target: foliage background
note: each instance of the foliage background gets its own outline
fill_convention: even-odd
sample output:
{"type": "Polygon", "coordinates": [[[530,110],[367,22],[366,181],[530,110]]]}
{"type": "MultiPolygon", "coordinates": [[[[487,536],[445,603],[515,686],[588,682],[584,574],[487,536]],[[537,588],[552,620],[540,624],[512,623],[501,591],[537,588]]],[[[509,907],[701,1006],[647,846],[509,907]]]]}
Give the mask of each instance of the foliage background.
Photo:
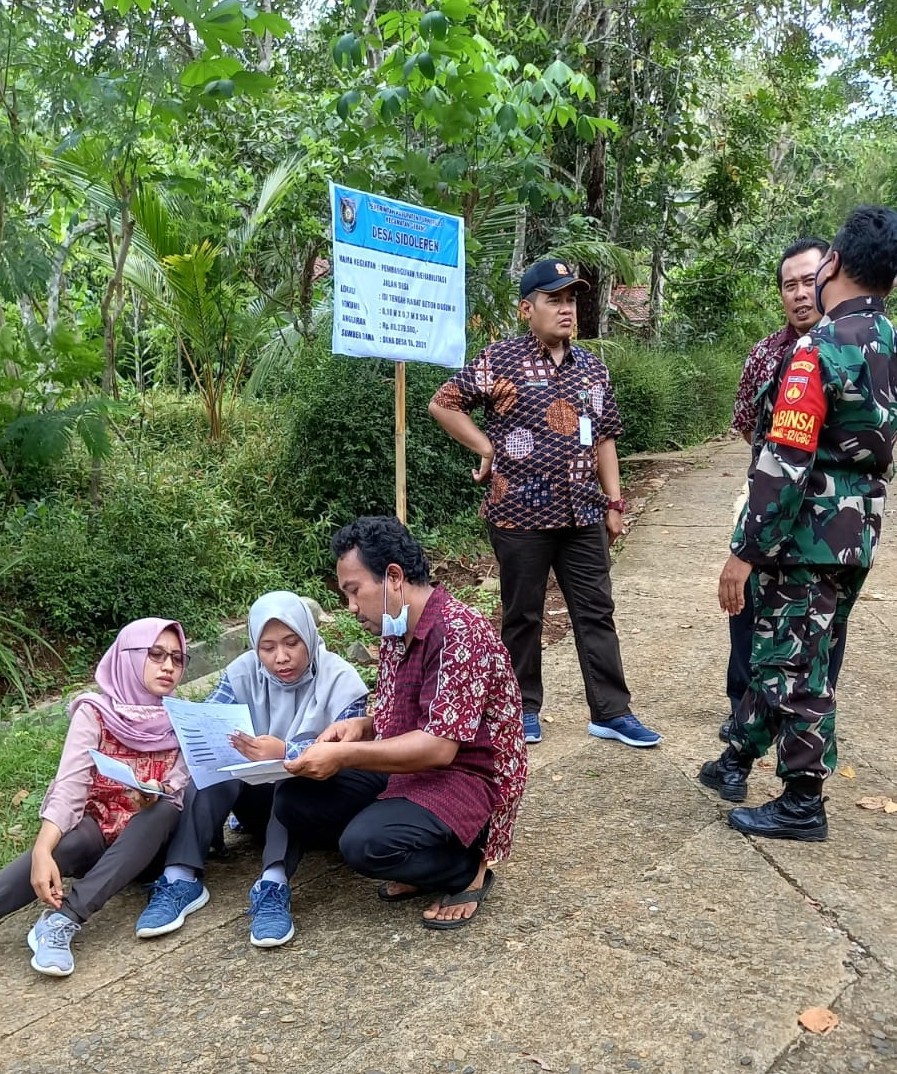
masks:
{"type": "MultiPolygon", "coordinates": [[[[709,16],[701,0],[561,0],[381,0],[320,4],[294,0],[10,0],[0,13],[0,704],[11,707],[87,673],[98,652],[124,620],[148,613],[178,617],[193,637],[208,636],[271,585],[302,589],[332,604],[328,539],[335,527],[360,512],[389,512],[393,504],[392,366],[330,356],[327,178],[458,212],[467,222],[470,355],[489,339],[514,330],[515,283],[528,260],[551,254],[576,262],[593,287],[580,309],[580,335],[603,349],[627,427],[620,453],[678,447],[725,431],[740,364],[751,344],[779,323],[774,271],[780,249],[800,233],[829,237],[857,201],[893,201],[897,187],[889,5],[787,0],[768,8],[726,0],[709,16]],[[635,327],[612,314],[611,289],[620,282],[645,288],[647,321],[635,327]]],[[[426,403],[445,373],[415,365],[408,369],[409,509],[415,530],[448,554],[480,536],[468,453],[448,441],[426,415],[426,403]]]]}

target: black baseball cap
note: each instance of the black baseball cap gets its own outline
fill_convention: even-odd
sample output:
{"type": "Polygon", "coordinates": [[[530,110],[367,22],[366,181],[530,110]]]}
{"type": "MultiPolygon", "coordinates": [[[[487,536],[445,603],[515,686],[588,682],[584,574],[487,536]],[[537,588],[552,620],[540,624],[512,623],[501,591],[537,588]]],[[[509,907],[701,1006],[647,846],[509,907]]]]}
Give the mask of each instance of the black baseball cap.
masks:
{"type": "Polygon", "coordinates": [[[520,297],[524,298],[533,291],[552,292],[572,286],[581,291],[587,291],[591,289],[587,282],[578,278],[569,268],[565,262],[555,259],[544,259],[533,264],[524,274],[520,282],[520,297]]]}

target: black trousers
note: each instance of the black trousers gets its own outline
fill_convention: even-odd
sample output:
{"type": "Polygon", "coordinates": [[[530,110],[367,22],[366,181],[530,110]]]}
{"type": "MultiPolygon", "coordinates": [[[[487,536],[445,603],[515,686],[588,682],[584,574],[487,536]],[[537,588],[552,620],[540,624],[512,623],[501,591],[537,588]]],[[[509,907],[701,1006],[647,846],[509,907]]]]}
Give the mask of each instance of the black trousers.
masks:
{"type": "MultiPolygon", "coordinates": [[[[135,814],[117,838],[108,847],[96,821],[88,814],[72,829],[63,835],[52,854],[62,876],[76,878],[69,893],[63,900],[61,912],[79,923],[84,922],[113,896],[154,866],[160,864],[165,845],[182,814],[172,802],[161,800],[154,805],[135,814]]],[[[36,897],[30,881],[32,852],[28,851],[7,865],[0,873],[0,918],[34,901],[36,897]]]]}
{"type": "Polygon", "coordinates": [[[210,848],[219,836],[228,814],[232,811],[247,831],[263,843],[262,860],[263,868],[283,863],[288,878],[294,872],[299,859],[299,853],[286,830],[271,812],[276,784],[252,785],[233,779],[198,790],[190,783],[185,794],[183,813],[166,855],[166,865],[179,865],[203,871],[210,848]]]}
{"type": "Polygon", "coordinates": [[[379,800],[377,796],[386,788],[387,775],[346,769],[327,780],[319,781],[298,777],[278,783],[274,801],[274,815],[288,831],[300,854],[308,850],[339,850],[350,868],[366,877],[412,885],[424,891],[455,893],[466,889],[477,874],[482,858],[482,839],[466,848],[451,829],[430,811],[404,798],[379,800]]]}
{"type": "Polygon", "coordinates": [[[489,537],[499,565],[503,617],[501,637],[511,656],[514,672],[521,689],[524,713],[539,713],[543,700],[541,635],[548,575],[552,568],[568,607],[592,722],[607,720],[630,712],[631,697],[626,684],[613,613],[607,533],[603,524],[544,530],[504,529],[489,525],[489,537]]]}
{"type": "MultiPolygon", "coordinates": [[[[755,617],[750,577],[745,586],[745,603],[741,612],[729,618],[730,651],[727,669],[726,690],[733,718],[751,680],[751,656],[755,617]]],[[[845,652],[847,635],[847,622],[833,624],[832,629],[832,644],[829,656],[828,674],[833,688],[837,683],[845,652]]]]}

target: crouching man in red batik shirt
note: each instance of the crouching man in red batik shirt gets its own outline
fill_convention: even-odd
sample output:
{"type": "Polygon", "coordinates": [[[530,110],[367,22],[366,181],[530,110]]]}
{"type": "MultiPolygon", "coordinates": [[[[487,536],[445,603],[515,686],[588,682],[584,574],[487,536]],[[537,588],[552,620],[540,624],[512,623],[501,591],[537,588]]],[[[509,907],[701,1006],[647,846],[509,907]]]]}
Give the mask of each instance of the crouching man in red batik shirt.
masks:
{"type": "Polygon", "coordinates": [[[390,903],[437,892],[440,896],[422,915],[424,928],[447,929],[465,926],[476,913],[495,879],[486,863],[507,858],[526,775],[521,697],[508,654],[486,618],[431,583],[428,564],[420,545],[396,518],[360,518],[337,533],[333,541],[339,583],[351,611],[366,630],[381,636],[379,673],[372,716],[336,722],[286,768],[297,777],[280,784],[275,796],[274,813],[307,850],[338,847],[350,867],[361,874],[381,881],[378,897],[390,903]]]}

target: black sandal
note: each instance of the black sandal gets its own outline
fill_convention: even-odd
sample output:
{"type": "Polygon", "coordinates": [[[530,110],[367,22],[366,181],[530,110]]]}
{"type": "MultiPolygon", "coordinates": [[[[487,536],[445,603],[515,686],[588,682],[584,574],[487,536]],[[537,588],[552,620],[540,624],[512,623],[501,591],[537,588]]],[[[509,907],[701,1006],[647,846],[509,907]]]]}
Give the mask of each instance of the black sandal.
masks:
{"type": "Polygon", "coordinates": [[[477,915],[495,880],[492,870],[486,869],[481,888],[473,890],[469,889],[455,894],[445,894],[439,899],[440,908],[472,902],[476,903],[476,909],[469,917],[450,920],[422,919],[423,927],[430,929],[443,931],[459,929],[469,924],[477,915]]]}

